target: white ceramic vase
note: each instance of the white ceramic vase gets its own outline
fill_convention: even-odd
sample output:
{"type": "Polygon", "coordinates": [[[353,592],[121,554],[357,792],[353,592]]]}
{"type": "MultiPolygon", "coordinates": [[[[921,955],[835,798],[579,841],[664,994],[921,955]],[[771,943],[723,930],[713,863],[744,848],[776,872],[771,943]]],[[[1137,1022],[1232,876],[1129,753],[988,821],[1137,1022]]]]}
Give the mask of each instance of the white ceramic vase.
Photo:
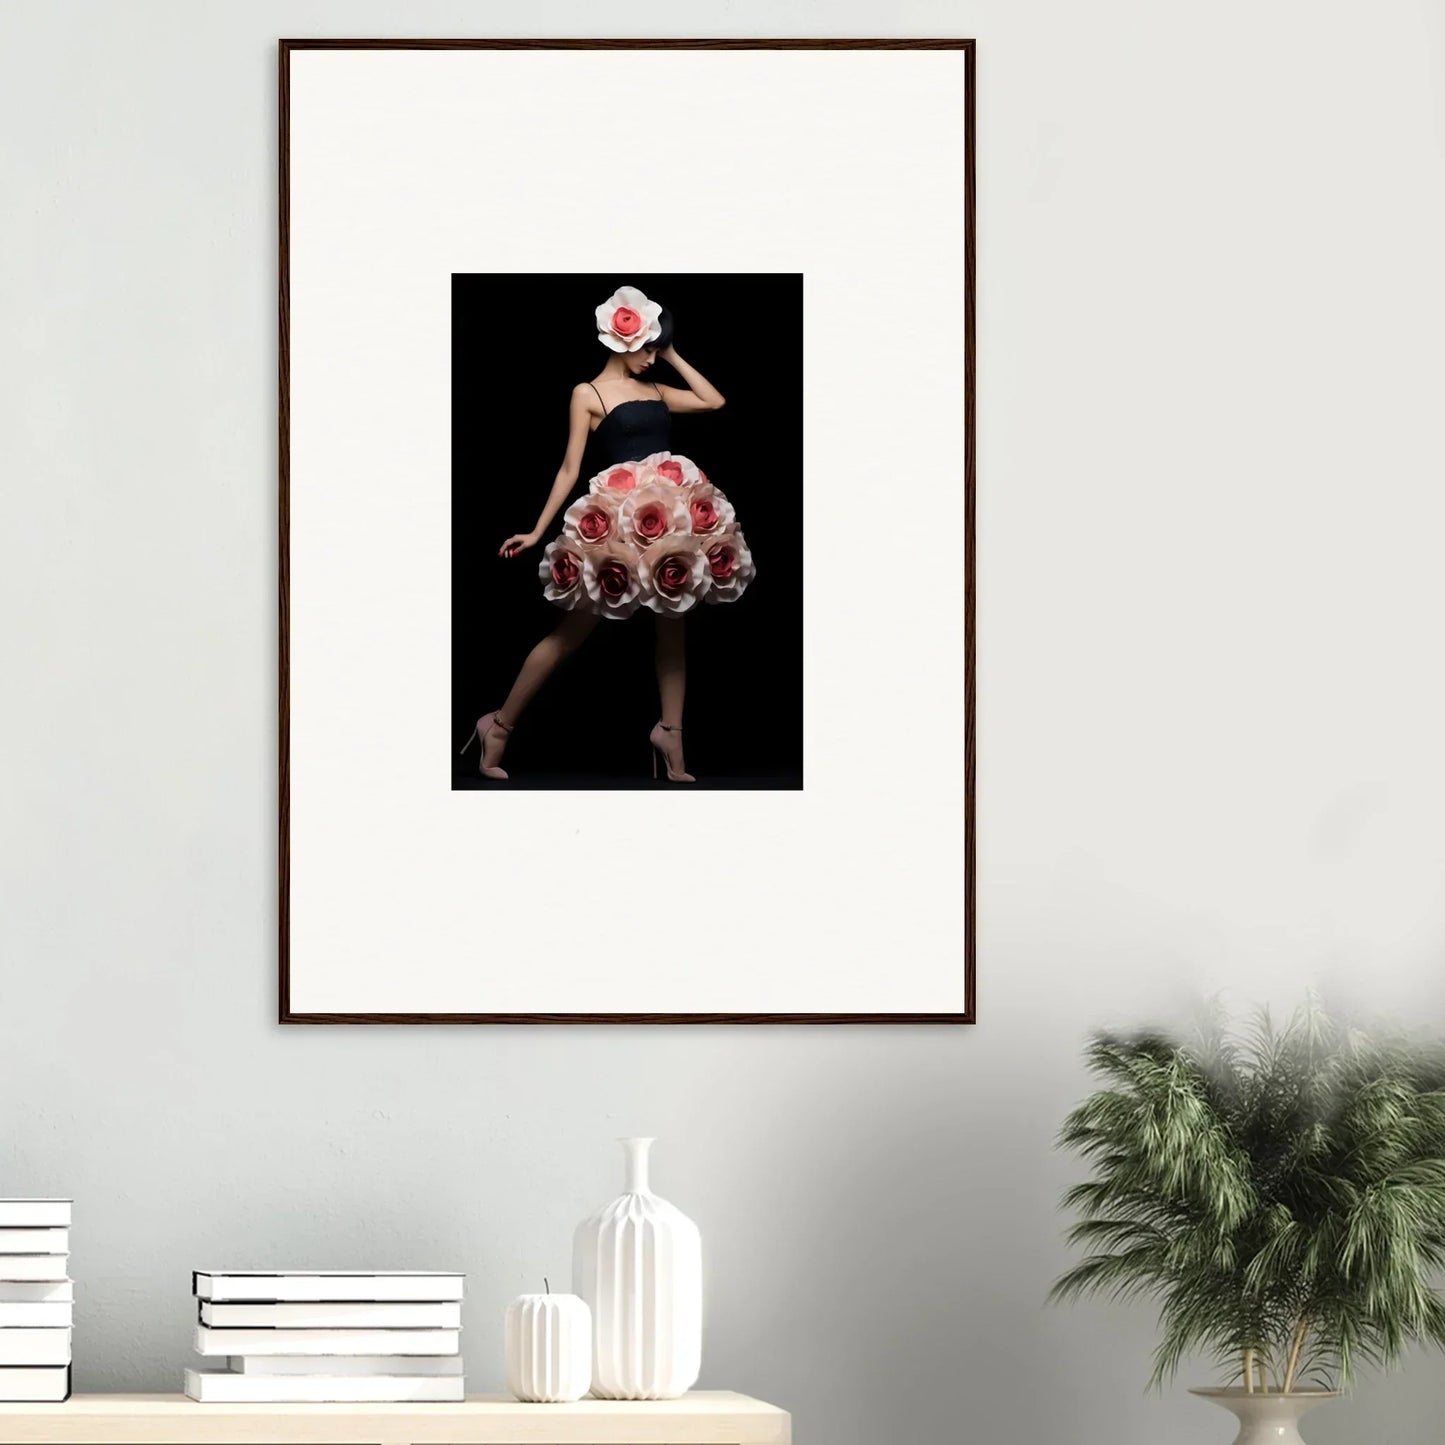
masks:
{"type": "Polygon", "coordinates": [[[1323,1391],[1306,1391],[1281,1394],[1249,1393],[1241,1387],[1227,1389],[1195,1389],[1190,1392],[1232,1411],[1240,1421],[1240,1429],[1233,1445],[1306,1445],[1297,1427],[1303,1413],[1317,1404],[1338,1398],[1338,1393],[1323,1391]]]}
{"type": "Polygon", "coordinates": [[[508,1389],[519,1401],[552,1403],[576,1401],[588,1392],[591,1382],[592,1332],[590,1310],[576,1294],[544,1294],[521,1295],[510,1304],[505,1317],[505,1370],[508,1389]]]}
{"type": "Polygon", "coordinates": [[[579,1225],[574,1242],[573,1287],[589,1305],[593,1320],[592,1394],[606,1399],[667,1399],[683,1395],[697,1380],[700,1369],[702,1309],[701,1241],[697,1226],[676,1208],[650,1191],[648,1177],[648,1153],[652,1139],[623,1139],[626,1156],[626,1193],[579,1225]]]}

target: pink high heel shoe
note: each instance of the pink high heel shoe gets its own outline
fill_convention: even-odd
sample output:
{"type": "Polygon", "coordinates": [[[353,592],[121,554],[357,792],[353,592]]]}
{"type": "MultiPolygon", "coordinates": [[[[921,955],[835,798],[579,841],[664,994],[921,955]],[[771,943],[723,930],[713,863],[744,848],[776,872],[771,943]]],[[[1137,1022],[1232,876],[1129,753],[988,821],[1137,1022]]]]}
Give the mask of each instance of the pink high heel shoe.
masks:
{"type": "Polygon", "coordinates": [[[493,779],[506,780],[510,775],[499,766],[487,764],[485,754],[488,733],[494,728],[502,735],[503,739],[509,738],[513,729],[500,721],[497,711],[493,711],[479,718],[472,733],[467,739],[459,753],[463,756],[474,741],[478,743],[480,756],[479,769],[481,776],[493,779]]]}
{"type": "Polygon", "coordinates": [[[662,758],[666,771],[666,776],[669,782],[686,783],[696,782],[695,777],[683,770],[674,768],[670,735],[682,733],[681,727],[669,727],[659,721],[650,733],[650,740],[653,751],[653,776],[655,780],[658,776],[658,757],[662,758]]]}

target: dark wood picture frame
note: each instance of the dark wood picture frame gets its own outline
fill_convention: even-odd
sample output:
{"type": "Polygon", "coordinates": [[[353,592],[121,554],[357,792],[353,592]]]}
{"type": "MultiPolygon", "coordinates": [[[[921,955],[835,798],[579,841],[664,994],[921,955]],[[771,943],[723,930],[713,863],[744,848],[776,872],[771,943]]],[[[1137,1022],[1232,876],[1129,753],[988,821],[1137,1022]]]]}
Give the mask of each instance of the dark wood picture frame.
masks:
{"type": "Polygon", "coordinates": [[[279,40],[278,468],[279,472],[278,543],[278,953],[279,1020],[280,1024],[969,1024],[976,1023],[975,668],[976,273],[976,41],[963,38],[598,38],[458,39],[304,38],[279,40]],[[290,828],[289,671],[290,371],[289,364],[290,56],[297,50],[363,50],[692,49],[727,50],[952,50],[964,53],[966,78],[964,154],[965,176],[965,529],[965,785],[966,807],[964,904],[966,931],[963,977],[967,1007],[961,1012],[885,1013],[303,1013],[292,1010],[290,998],[290,828]]]}

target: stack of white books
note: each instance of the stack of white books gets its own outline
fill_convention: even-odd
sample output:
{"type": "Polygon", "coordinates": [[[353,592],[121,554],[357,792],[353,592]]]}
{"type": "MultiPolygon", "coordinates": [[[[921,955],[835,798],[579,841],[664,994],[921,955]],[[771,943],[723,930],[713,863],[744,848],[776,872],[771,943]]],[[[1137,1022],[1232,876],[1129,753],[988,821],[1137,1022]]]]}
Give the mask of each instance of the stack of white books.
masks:
{"type": "Polygon", "coordinates": [[[464,1276],[460,1273],[307,1271],[195,1271],[192,1290],[200,1303],[195,1350],[212,1361],[220,1357],[224,1368],[186,1370],[186,1395],[201,1402],[451,1402],[465,1398],[460,1336],[464,1276]]]}
{"type": "Polygon", "coordinates": [[[0,1199],[0,1402],[60,1402],[69,1398],[73,1285],[68,1276],[69,1233],[72,1201],[53,1199],[0,1199]]]}

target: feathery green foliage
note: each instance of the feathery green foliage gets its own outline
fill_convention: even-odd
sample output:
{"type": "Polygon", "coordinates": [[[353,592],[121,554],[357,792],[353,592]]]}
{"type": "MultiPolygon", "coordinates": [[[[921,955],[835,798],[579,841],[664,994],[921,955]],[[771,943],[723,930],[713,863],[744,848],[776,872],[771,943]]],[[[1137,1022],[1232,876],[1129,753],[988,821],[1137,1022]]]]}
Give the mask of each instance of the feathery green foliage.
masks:
{"type": "Polygon", "coordinates": [[[1065,1194],[1063,1206],[1080,1216],[1068,1235],[1086,1256],[1056,1283],[1050,1297],[1154,1298],[1160,1302],[1162,1337],[1155,1353],[1152,1386],[1172,1378],[1186,1355],[1212,1353],[1246,1389],[1294,1391],[1306,1380],[1345,1387],[1359,1362],[1390,1366],[1418,1340],[1445,1346],[1445,1306],[1431,1285],[1445,1263],[1445,1050],[1394,1034],[1353,1029],[1311,1003],[1278,1030],[1265,1011],[1241,1036],[1216,1015],[1188,1039],[1163,1035],[1097,1036],[1088,1049],[1088,1067],[1106,1083],[1067,1117],[1058,1141],[1087,1160],[1092,1176],[1065,1194]]]}

